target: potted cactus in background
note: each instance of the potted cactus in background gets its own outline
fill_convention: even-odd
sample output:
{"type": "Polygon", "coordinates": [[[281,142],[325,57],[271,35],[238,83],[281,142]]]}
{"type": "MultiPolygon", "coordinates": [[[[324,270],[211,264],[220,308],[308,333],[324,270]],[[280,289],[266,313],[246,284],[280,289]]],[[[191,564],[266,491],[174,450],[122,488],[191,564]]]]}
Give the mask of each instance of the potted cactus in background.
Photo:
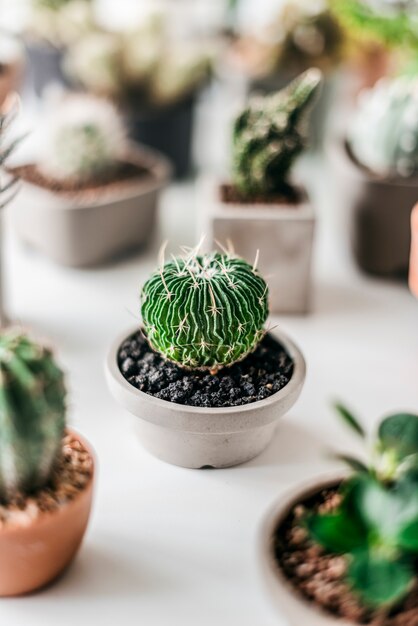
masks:
{"type": "MultiPolygon", "coordinates": [[[[402,413],[387,417],[380,424],[370,463],[345,455],[337,455],[351,467],[351,472],[309,481],[272,508],[264,523],[260,537],[260,547],[264,578],[275,604],[294,626],[305,624],[312,626],[352,626],[359,624],[386,626],[414,625],[418,623],[417,571],[418,539],[418,492],[416,460],[418,456],[418,415],[402,413]]],[[[358,435],[365,436],[364,428],[348,410],[341,406],[338,410],[358,435]]]]}
{"type": "Polygon", "coordinates": [[[412,209],[418,198],[418,79],[410,77],[401,77],[396,79],[381,81],[372,90],[361,93],[356,111],[349,127],[346,142],[335,147],[334,163],[339,164],[340,178],[340,187],[351,210],[351,231],[354,255],[359,266],[364,271],[375,275],[393,277],[407,275],[410,249],[410,219],[412,209]]]}
{"type": "Polygon", "coordinates": [[[225,467],[241,463],[257,455],[267,446],[275,431],[278,418],[288,411],[300,394],[305,374],[304,359],[297,347],[282,333],[271,334],[264,326],[268,315],[268,288],[257,267],[237,257],[216,252],[204,255],[195,248],[181,257],[174,257],[154,272],[143,286],[141,296],[142,328],[124,334],[115,341],[109,353],[106,370],[109,387],[116,400],[137,417],[142,444],[156,456],[170,463],[192,468],[225,467]]]}
{"type": "Polygon", "coordinates": [[[25,62],[25,56],[23,44],[19,40],[19,39],[11,34],[0,31],[0,111],[4,104],[8,95],[17,90],[20,84],[23,74],[25,62]]]}
{"type": "Polygon", "coordinates": [[[0,335],[0,534],[0,596],[20,595],[38,589],[57,577],[74,557],[80,545],[87,526],[92,500],[94,464],[91,449],[75,432],[66,429],[66,393],[63,374],[49,350],[33,341],[20,331],[9,329],[0,335]]]}
{"type": "Polygon", "coordinates": [[[291,169],[295,159],[305,148],[307,141],[307,125],[310,112],[321,85],[321,72],[311,68],[284,89],[273,95],[253,99],[236,119],[233,132],[233,160],[232,183],[219,183],[209,180],[204,182],[202,192],[204,203],[201,210],[202,219],[199,227],[208,235],[206,243],[209,249],[219,242],[223,245],[230,240],[238,254],[250,262],[260,249],[259,263],[260,270],[269,276],[270,308],[273,313],[305,313],[310,305],[311,261],[315,219],[313,209],[307,198],[304,190],[294,185],[291,179],[291,169]]]}
{"type": "Polygon", "coordinates": [[[94,27],[93,0],[30,0],[30,13],[27,30],[25,34],[28,62],[28,83],[38,97],[42,96],[45,88],[52,84],[69,86],[70,81],[65,75],[62,67],[66,48],[79,38],[86,36],[94,27]]]}
{"type": "Polygon", "coordinates": [[[190,172],[193,113],[196,96],[209,77],[211,54],[208,44],[204,42],[180,41],[168,33],[168,25],[162,13],[150,16],[133,29],[121,32],[108,32],[97,28],[88,36],[84,37],[69,48],[65,61],[66,74],[80,86],[90,92],[113,99],[125,113],[130,134],[133,139],[157,149],[170,158],[177,176],[182,177],[190,172]]]}
{"type": "Polygon", "coordinates": [[[158,196],[169,180],[170,168],[165,158],[152,151],[132,144],[127,140],[124,126],[118,113],[111,103],[89,95],[68,95],[46,115],[36,162],[13,167],[13,172],[22,178],[22,193],[12,215],[16,228],[22,239],[59,263],[72,266],[86,266],[108,261],[123,253],[140,248],[149,242],[154,226],[158,196]]]}

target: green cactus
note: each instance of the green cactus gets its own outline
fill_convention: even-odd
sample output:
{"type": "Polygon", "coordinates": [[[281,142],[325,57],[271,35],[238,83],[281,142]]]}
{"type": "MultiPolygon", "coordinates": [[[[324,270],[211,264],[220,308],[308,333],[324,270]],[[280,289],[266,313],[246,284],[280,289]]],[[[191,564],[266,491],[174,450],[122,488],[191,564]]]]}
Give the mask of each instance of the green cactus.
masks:
{"type": "Polygon", "coordinates": [[[190,368],[207,368],[215,371],[242,359],[255,348],[265,334],[263,327],[268,315],[268,287],[256,268],[242,259],[227,254],[213,253],[201,256],[194,251],[184,258],[174,258],[157,269],[143,286],[141,297],[141,310],[146,334],[151,347],[170,360],[190,368]]]}
{"type": "Polygon", "coordinates": [[[381,176],[388,176],[392,174],[407,177],[418,174],[418,79],[413,77],[401,77],[396,79],[380,81],[374,88],[362,94],[360,99],[359,105],[349,130],[349,143],[353,153],[360,163],[381,176]]]}
{"type": "Polygon", "coordinates": [[[29,493],[47,484],[61,448],[61,441],[64,433],[66,408],[63,373],[56,364],[50,351],[35,343],[24,334],[15,330],[10,330],[0,334],[0,497],[6,499],[18,493],[29,493]]]}
{"type": "Polygon", "coordinates": [[[293,162],[307,145],[309,115],[313,104],[319,92],[322,80],[322,73],[317,69],[310,69],[303,73],[282,90],[272,95],[254,98],[236,120],[233,133],[233,183],[237,191],[246,199],[254,196],[267,197],[274,194],[287,193],[291,187],[288,180],[293,162]]]}

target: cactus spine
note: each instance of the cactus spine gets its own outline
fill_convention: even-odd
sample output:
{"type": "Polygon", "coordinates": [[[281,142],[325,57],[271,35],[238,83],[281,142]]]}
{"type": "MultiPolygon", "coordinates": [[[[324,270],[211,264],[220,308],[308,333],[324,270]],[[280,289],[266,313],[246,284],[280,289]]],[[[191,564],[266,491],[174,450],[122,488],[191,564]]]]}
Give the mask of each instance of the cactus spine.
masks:
{"type": "Polygon", "coordinates": [[[214,370],[242,359],[257,346],[264,334],[263,326],[268,315],[268,288],[257,269],[242,259],[226,254],[214,253],[200,256],[195,250],[184,258],[176,258],[162,265],[143,286],[141,297],[141,308],[145,331],[151,347],[170,360],[190,368],[208,368],[214,370]]]}
{"type": "Polygon", "coordinates": [[[10,330],[0,334],[0,497],[5,499],[18,493],[29,493],[47,484],[61,448],[61,441],[64,433],[66,408],[65,403],[65,390],[63,373],[55,362],[49,350],[33,342],[25,334],[10,330]]]}
{"type": "Polygon", "coordinates": [[[321,86],[322,74],[318,69],[310,69],[299,76],[286,87],[273,95],[254,98],[236,119],[233,134],[233,182],[235,187],[244,198],[255,196],[263,197],[288,192],[290,187],[289,176],[293,162],[306,146],[307,142],[309,114],[321,86]]]}

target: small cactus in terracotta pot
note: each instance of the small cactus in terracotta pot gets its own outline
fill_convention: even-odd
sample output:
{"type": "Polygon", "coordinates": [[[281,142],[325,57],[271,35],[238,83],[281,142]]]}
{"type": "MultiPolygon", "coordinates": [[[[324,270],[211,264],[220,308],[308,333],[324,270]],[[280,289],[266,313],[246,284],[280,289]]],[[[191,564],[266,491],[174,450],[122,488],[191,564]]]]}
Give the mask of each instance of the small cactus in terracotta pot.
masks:
{"type": "Polygon", "coordinates": [[[31,591],[47,583],[58,575],[74,557],[86,529],[91,505],[93,474],[93,456],[87,444],[74,433],[66,429],[66,390],[63,372],[56,362],[51,350],[32,340],[28,335],[17,329],[9,329],[0,333],[0,548],[2,555],[0,566],[0,595],[17,595],[31,591]],[[35,551],[31,548],[35,542],[40,547],[35,551]]]}

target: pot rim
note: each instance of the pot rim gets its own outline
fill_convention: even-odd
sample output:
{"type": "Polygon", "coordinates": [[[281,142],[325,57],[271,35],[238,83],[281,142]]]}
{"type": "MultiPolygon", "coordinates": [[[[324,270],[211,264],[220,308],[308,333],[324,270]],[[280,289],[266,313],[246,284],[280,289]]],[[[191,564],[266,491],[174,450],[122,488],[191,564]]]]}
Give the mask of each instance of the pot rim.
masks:
{"type": "Polygon", "coordinates": [[[39,516],[27,525],[21,525],[5,526],[0,529],[0,537],[18,535],[28,530],[45,524],[55,519],[56,522],[71,508],[76,505],[81,498],[91,497],[95,479],[97,462],[95,452],[91,445],[85,438],[72,428],[66,428],[67,432],[77,439],[88,453],[92,461],[92,469],[90,478],[83,489],[77,493],[75,497],[52,511],[41,512],[39,516]]]}
{"type": "Polygon", "coordinates": [[[169,159],[159,152],[147,146],[135,144],[134,142],[129,142],[125,161],[137,163],[149,171],[147,175],[125,180],[117,189],[112,191],[107,185],[99,188],[93,200],[86,199],[86,193],[63,191],[57,193],[50,189],[22,179],[22,184],[29,189],[35,189],[40,192],[56,198],[62,201],[62,205],[57,205],[54,210],[69,211],[84,210],[138,197],[160,190],[168,184],[172,176],[173,169],[169,159]]]}
{"type": "Polygon", "coordinates": [[[280,586],[291,601],[295,602],[322,619],[327,626],[359,626],[359,622],[353,622],[331,614],[319,606],[311,602],[302,595],[285,575],[274,557],[272,549],[272,542],[273,534],[294,506],[325,488],[334,486],[350,476],[350,472],[346,470],[332,470],[305,481],[298,487],[292,487],[286,490],[284,494],[270,506],[262,521],[258,534],[258,548],[260,565],[266,578],[268,577],[275,586],[280,586]]]}
{"type": "Polygon", "coordinates": [[[199,416],[218,415],[226,416],[249,412],[273,405],[283,398],[297,392],[301,387],[306,377],[306,362],[300,349],[285,333],[276,330],[272,333],[293,360],[294,368],[291,378],[285,387],[267,398],[243,405],[228,407],[198,407],[171,402],[157,398],[136,388],[127,381],[120,371],[117,360],[120,347],[125,340],[139,330],[137,326],[126,332],[120,333],[111,345],[106,358],[106,372],[108,376],[128,393],[132,398],[146,401],[162,409],[168,409],[174,412],[192,414],[199,416]]]}
{"type": "Polygon", "coordinates": [[[341,136],[331,141],[331,148],[334,147],[331,151],[333,155],[337,157],[340,162],[344,161],[349,168],[359,176],[367,179],[377,185],[390,185],[400,187],[409,187],[414,188],[418,187],[418,175],[404,178],[395,174],[390,174],[387,176],[379,175],[357,160],[351,149],[347,136],[341,136]]]}

